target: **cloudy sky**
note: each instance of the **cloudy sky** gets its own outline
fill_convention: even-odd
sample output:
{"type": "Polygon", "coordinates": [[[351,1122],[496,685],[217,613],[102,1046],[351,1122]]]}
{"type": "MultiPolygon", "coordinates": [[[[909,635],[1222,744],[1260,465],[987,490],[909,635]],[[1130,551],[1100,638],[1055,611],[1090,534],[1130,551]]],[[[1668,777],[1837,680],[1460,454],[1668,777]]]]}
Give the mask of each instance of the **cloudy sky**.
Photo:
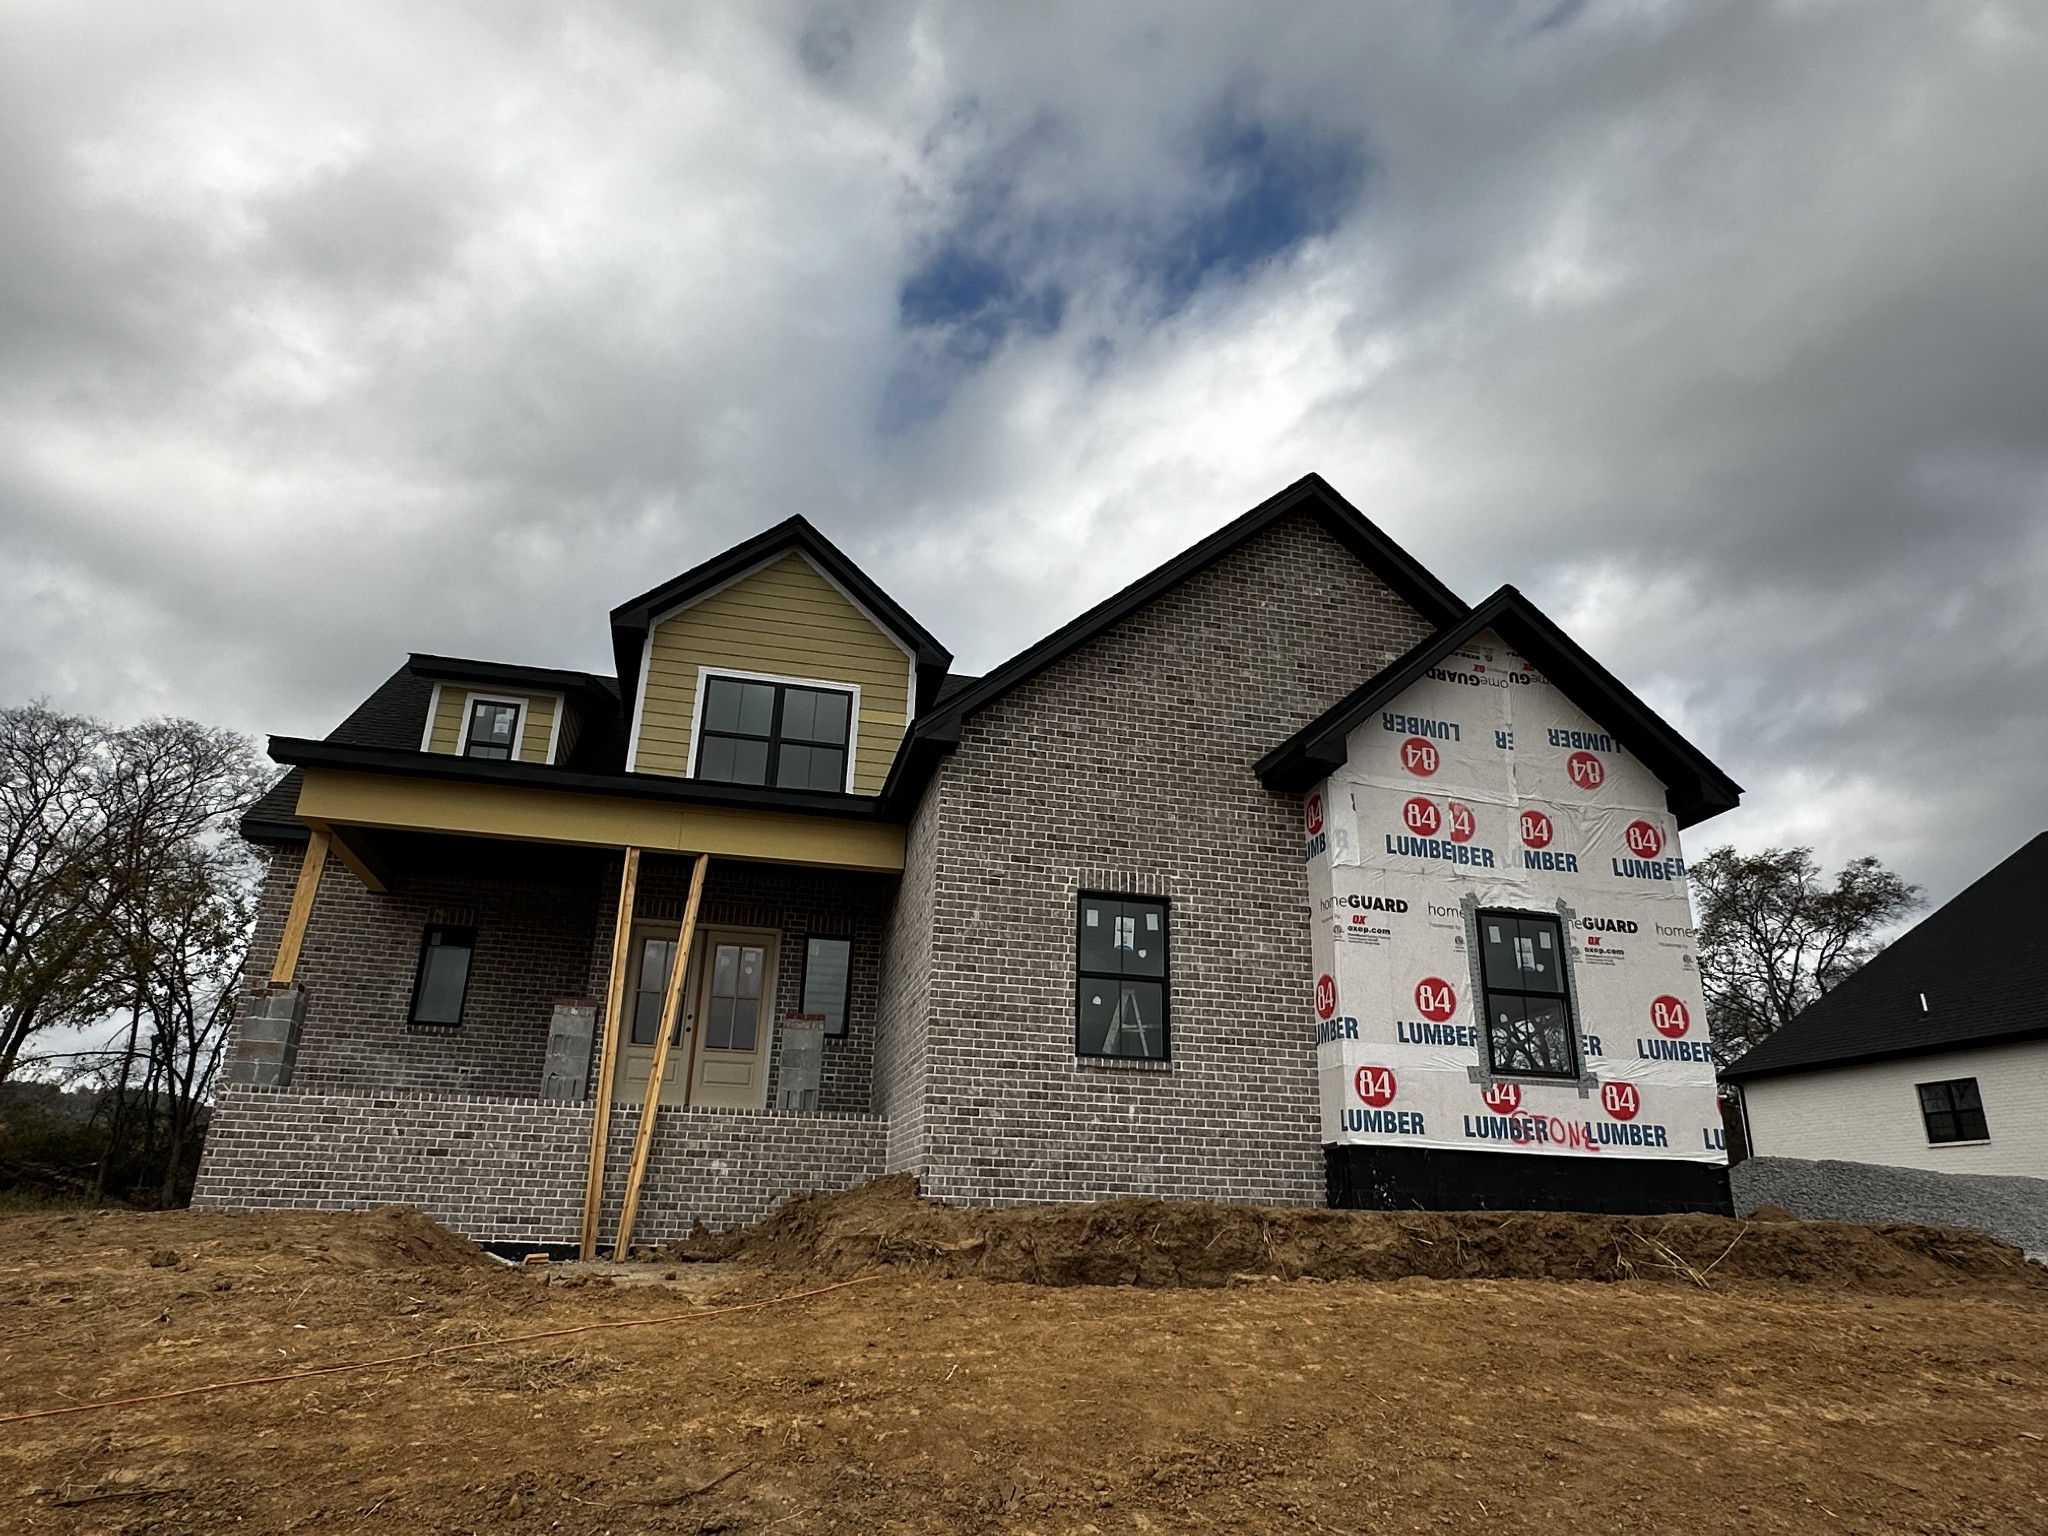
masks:
{"type": "Polygon", "coordinates": [[[0,0],[0,701],[36,696],[121,720],[170,711],[259,733],[322,734],[410,649],[608,670],[606,608],[792,511],[811,516],[979,672],[1307,470],[1317,469],[1470,600],[1516,582],[1749,787],[1748,803],[1689,843],[1812,841],[1830,860],[1874,851],[1944,897],[2048,822],[2048,16],[2031,4],[1757,4],[1097,5],[93,4],[0,0]]]}

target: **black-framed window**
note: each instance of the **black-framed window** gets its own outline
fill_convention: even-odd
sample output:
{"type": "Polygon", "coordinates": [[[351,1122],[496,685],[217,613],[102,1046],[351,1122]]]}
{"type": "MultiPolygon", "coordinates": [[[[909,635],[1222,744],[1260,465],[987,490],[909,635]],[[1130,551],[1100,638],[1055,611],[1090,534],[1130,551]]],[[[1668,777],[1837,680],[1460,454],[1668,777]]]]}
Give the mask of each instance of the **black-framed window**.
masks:
{"type": "Polygon", "coordinates": [[[1929,1143],[1934,1144],[1990,1140],[1977,1078],[1965,1078],[1916,1085],[1929,1143]]]}
{"type": "Polygon", "coordinates": [[[465,926],[432,923],[424,930],[409,1018],[415,1024],[457,1025],[461,1022],[475,943],[475,929],[465,926]]]}
{"type": "Polygon", "coordinates": [[[845,791],[853,694],[843,690],[714,676],[706,679],[695,776],[709,781],[835,792],[845,791]]]}
{"type": "Polygon", "coordinates": [[[807,1015],[821,1015],[825,1018],[824,1033],[829,1037],[844,1037],[848,1034],[847,1011],[850,983],[852,942],[849,938],[813,936],[806,941],[800,1012],[807,1015]]]}
{"type": "Polygon", "coordinates": [[[1579,1071],[1574,1023],[1571,1015],[1561,921],[1556,916],[1483,910],[1478,913],[1485,1032],[1492,1072],[1506,1074],[1576,1079],[1579,1071]]]}
{"type": "Polygon", "coordinates": [[[464,736],[463,755],[472,758],[511,760],[517,745],[521,710],[518,704],[489,700],[472,700],[464,736]]]}
{"type": "Polygon", "coordinates": [[[1168,1056],[1169,908],[1165,900],[1081,893],[1077,906],[1077,969],[1076,1052],[1078,1056],[1165,1060],[1168,1056]]]}

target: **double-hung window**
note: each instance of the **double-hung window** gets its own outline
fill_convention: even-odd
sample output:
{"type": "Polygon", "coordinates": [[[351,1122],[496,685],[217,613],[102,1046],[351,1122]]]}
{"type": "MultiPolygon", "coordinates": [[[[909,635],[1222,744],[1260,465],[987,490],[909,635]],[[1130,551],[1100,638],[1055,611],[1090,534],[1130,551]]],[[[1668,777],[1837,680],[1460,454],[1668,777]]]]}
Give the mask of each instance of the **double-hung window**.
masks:
{"type": "Polygon", "coordinates": [[[804,1014],[822,1016],[824,1020],[824,1035],[831,1037],[843,1037],[848,1033],[847,1012],[851,964],[851,939],[813,936],[807,939],[801,994],[801,1010],[804,1014]]]}
{"type": "Polygon", "coordinates": [[[1938,1144],[1989,1140],[1988,1126],[1977,1079],[1965,1078],[1916,1085],[1929,1144],[1938,1144]]]}
{"type": "Polygon", "coordinates": [[[1077,977],[1078,982],[1076,1051],[1079,1056],[1165,1060],[1168,1055],[1168,905],[1163,900],[1082,894],[1078,903],[1077,977]]]}
{"type": "Polygon", "coordinates": [[[521,709],[516,703],[480,699],[471,701],[462,754],[470,758],[509,760],[513,757],[518,743],[521,709]]]}
{"type": "Polygon", "coordinates": [[[424,932],[416,974],[415,986],[409,1018],[413,1024],[460,1025],[475,942],[474,928],[440,923],[429,925],[424,932]]]}
{"type": "Polygon", "coordinates": [[[696,777],[710,781],[816,791],[845,792],[853,694],[837,689],[714,676],[707,678],[699,728],[696,777]]]}
{"type": "Polygon", "coordinates": [[[1491,1071],[1504,1074],[1574,1078],[1578,1071],[1560,920],[1551,915],[1482,911],[1478,913],[1485,1029],[1491,1071]]]}

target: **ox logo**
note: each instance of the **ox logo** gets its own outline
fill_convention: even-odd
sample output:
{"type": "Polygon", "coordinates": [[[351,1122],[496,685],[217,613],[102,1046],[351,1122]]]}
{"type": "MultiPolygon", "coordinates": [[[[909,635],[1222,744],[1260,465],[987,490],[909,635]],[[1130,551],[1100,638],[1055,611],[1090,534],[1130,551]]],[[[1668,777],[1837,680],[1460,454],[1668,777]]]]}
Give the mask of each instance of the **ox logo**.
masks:
{"type": "Polygon", "coordinates": [[[1363,1066],[1357,1069],[1354,1078],[1354,1090],[1358,1098],[1369,1107],[1382,1108],[1392,1102],[1396,1095],[1397,1087],[1396,1075],[1390,1068],[1379,1066],[1363,1066]]]}
{"type": "Polygon", "coordinates": [[[1482,1096],[1488,1108],[1501,1115],[1514,1115],[1521,1109],[1522,1091],[1520,1085],[1512,1083],[1499,1083],[1486,1088],[1482,1096]]]}
{"type": "Polygon", "coordinates": [[[1579,751],[1571,754],[1567,761],[1568,773],[1574,785],[1585,790],[1596,790],[1603,784],[1606,775],[1604,765],[1598,757],[1589,752],[1579,751]]]}
{"type": "Polygon", "coordinates": [[[1613,1119],[1626,1122],[1635,1119],[1641,1108],[1639,1091],[1634,1083],[1623,1081],[1606,1081],[1601,1085],[1601,1100],[1603,1108],[1613,1119]]]}
{"type": "Polygon", "coordinates": [[[1408,830],[1419,836],[1432,837],[1438,832],[1441,822],[1441,816],[1435,804],[1427,798],[1415,797],[1407,801],[1403,810],[1403,821],[1408,830]]]}
{"type": "Polygon", "coordinates": [[[1417,1008],[1425,1018],[1434,1022],[1445,1022],[1452,1018],[1457,1008],[1457,998],[1455,990],[1449,982],[1435,977],[1427,977],[1417,984],[1414,995],[1417,1008]]]}
{"type": "Polygon", "coordinates": [[[1412,775],[1426,777],[1434,775],[1440,766],[1440,755],[1436,745],[1424,737],[1410,736],[1403,741],[1400,748],[1401,765],[1412,775]]]}
{"type": "Polygon", "coordinates": [[[1689,1011],[1683,1001],[1671,995],[1661,995],[1653,1000],[1650,1010],[1651,1022],[1658,1033],[1666,1038],[1677,1039],[1686,1035],[1690,1027],[1689,1011]]]}
{"type": "Polygon", "coordinates": [[[1321,832],[1323,825],[1323,801],[1321,793],[1311,793],[1305,802],[1305,821],[1307,833],[1312,836],[1321,832]]]}
{"type": "Polygon", "coordinates": [[[1334,1016],[1337,1005],[1337,986],[1333,976],[1324,973],[1317,978],[1315,998],[1317,1015],[1320,1020],[1327,1021],[1334,1016]]]}
{"type": "Polygon", "coordinates": [[[1551,821],[1545,813],[1532,809],[1523,811],[1520,817],[1521,835],[1524,842],[1529,848],[1540,849],[1547,847],[1553,839],[1554,829],[1551,821]]]}
{"type": "Polygon", "coordinates": [[[1639,858],[1654,859],[1661,853],[1664,845],[1664,836],[1661,830],[1654,825],[1641,819],[1629,823],[1625,834],[1627,845],[1631,853],[1639,858]]]}

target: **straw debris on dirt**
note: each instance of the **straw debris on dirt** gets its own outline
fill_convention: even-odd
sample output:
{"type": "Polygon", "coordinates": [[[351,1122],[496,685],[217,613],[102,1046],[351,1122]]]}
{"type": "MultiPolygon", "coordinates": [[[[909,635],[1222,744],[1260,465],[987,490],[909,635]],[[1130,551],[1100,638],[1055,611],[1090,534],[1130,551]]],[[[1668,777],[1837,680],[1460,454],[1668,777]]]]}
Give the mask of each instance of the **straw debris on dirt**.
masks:
{"type": "Polygon", "coordinates": [[[579,1276],[573,1285],[498,1264],[416,1213],[23,1215],[0,1220],[0,1415],[459,1345],[462,1349],[395,1367],[0,1426],[0,1528],[30,1532],[516,1532],[563,1536],[657,1532],[1059,1532],[1902,1532],[2014,1536],[2048,1529],[2048,1288],[2014,1253],[1962,1233],[1791,1222],[1354,1214],[1124,1201],[1089,1207],[948,1211],[896,1183],[794,1204],[753,1230],[685,1246],[738,1264],[673,1288],[579,1276]],[[662,1324],[508,1344],[508,1337],[652,1316],[662,1324]],[[781,1299],[858,1273],[872,1278],[799,1300],[781,1299]]]}

